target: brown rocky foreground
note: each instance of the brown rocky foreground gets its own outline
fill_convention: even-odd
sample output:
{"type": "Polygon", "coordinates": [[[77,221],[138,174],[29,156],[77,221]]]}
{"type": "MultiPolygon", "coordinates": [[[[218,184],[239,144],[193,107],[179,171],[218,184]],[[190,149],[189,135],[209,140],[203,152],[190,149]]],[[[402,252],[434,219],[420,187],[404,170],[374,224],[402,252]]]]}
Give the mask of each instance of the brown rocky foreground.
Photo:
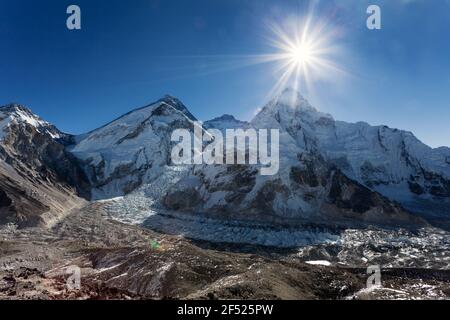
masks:
{"type": "Polygon", "coordinates": [[[101,203],[94,203],[81,210],[76,210],[50,229],[37,228],[20,230],[13,227],[3,227],[0,231],[0,299],[414,299],[448,299],[450,295],[450,271],[423,269],[388,269],[382,271],[382,288],[366,290],[366,268],[347,268],[343,266],[320,266],[306,264],[299,259],[296,250],[288,250],[238,245],[226,245],[196,242],[179,237],[166,235],[109,220],[104,216],[101,203]],[[70,288],[66,282],[71,275],[66,273],[68,266],[78,266],[81,271],[80,289],[70,288]]]}

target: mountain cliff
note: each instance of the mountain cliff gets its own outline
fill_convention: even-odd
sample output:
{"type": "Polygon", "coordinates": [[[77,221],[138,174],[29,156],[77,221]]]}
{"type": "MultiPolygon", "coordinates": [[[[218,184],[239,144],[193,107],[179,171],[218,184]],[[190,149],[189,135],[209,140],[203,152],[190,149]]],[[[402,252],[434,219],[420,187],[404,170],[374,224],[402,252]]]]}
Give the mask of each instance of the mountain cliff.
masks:
{"type": "Polygon", "coordinates": [[[65,144],[71,140],[71,136],[60,132],[56,127],[41,119],[24,106],[12,104],[0,108],[0,222],[14,222],[21,226],[31,226],[41,224],[50,224],[73,208],[83,204],[84,200],[90,198],[90,188],[87,178],[76,157],[66,150],[65,144]]]}
{"type": "Polygon", "coordinates": [[[362,122],[353,124],[335,120],[331,115],[320,112],[298,93],[289,88],[269,102],[249,123],[227,115],[205,122],[204,129],[278,129],[280,133],[280,170],[275,176],[260,176],[260,165],[189,165],[178,167],[171,164],[171,135],[174,130],[183,128],[192,131],[196,119],[178,99],[168,96],[141,108],[135,109],[107,124],[86,134],[74,136],[63,133],[21,105],[10,105],[0,108],[0,209],[2,221],[18,221],[25,225],[53,221],[63,212],[85,200],[114,200],[116,210],[127,221],[142,221],[151,214],[172,211],[203,214],[210,217],[282,224],[312,223],[364,225],[373,224],[394,226],[405,225],[423,225],[423,221],[411,212],[427,218],[449,219],[450,215],[450,148],[433,149],[420,142],[412,133],[381,126],[371,126],[362,122]]]}

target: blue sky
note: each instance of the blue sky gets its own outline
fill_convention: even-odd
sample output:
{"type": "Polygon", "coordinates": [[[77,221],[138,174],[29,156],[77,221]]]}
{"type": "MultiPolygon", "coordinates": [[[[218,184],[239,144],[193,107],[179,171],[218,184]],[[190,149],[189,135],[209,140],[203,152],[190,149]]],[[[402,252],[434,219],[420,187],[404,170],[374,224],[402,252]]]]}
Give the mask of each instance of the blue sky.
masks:
{"type": "Polygon", "coordinates": [[[69,133],[81,133],[93,129],[134,108],[156,100],[167,93],[179,97],[199,119],[206,120],[228,112],[246,121],[270,98],[267,94],[278,80],[277,63],[246,65],[248,55],[270,54],[277,51],[268,40],[272,35],[268,26],[275,23],[282,25],[288,20],[302,19],[313,11],[314,20],[327,22],[327,28],[334,30],[333,38],[328,40],[338,49],[329,58],[346,72],[343,76],[323,74],[309,84],[311,88],[301,92],[318,109],[332,114],[336,119],[355,122],[362,120],[374,125],[383,124],[414,132],[418,138],[432,146],[450,145],[450,2],[446,0],[393,0],[389,1],[343,0],[304,1],[298,0],[78,0],[64,1],[0,0],[0,104],[15,102],[25,104],[42,117],[69,133]],[[369,4],[379,4],[382,10],[382,30],[370,31],[366,28],[366,9],[369,4]],[[66,8],[71,4],[80,5],[82,13],[82,31],[69,31],[66,27],[66,8]]]}

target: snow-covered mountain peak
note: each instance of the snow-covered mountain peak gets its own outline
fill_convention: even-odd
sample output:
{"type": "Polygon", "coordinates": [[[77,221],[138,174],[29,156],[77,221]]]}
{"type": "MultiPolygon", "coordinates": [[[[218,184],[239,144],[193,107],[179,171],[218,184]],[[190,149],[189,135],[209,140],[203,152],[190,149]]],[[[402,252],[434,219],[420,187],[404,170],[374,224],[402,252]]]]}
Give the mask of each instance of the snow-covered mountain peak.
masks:
{"type": "Polygon", "coordinates": [[[252,126],[259,128],[277,128],[286,134],[281,135],[281,142],[286,141],[291,137],[295,144],[302,150],[319,154],[330,163],[338,168],[348,177],[388,197],[401,203],[410,210],[422,213],[450,214],[449,208],[450,198],[450,149],[445,147],[434,149],[429,147],[416,138],[413,133],[383,126],[372,126],[365,122],[349,123],[341,121],[335,121],[332,116],[316,110],[299,94],[289,89],[268,104],[252,121],[252,126]]]}
{"type": "Polygon", "coordinates": [[[204,127],[208,129],[217,129],[221,130],[230,129],[236,129],[240,128],[244,129],[249,128],[250,124],[248,122],[239,120],[234,117],[234,116],[227,114],[221,116],[205,122],[204,127]]]}
{"type": "Polygon", "coordinates": [[[49,134],[52,138],[57,139],[62,137],[63,135],[58,129],[48,122],[43,120],[29,109],[23,105],[17,104],[9,104],[0,108],[0,139],[3,139],[5,137],[9,127],[12,125],[20,125],[24,124],[33,126],[38,132],[45,133],[49,134]]]}
{"type": "Polygon", "coordinates": [[[188,116],[189,119],[195,121],[196,119],[190,112],[184,104],[177,98],[171,95],[166,94],[162,99],[161,98],[158,102],[167,104],[168,106],[172,107],[188,116]]]}
{"type": "Polygon", "coordinates": [[[233,115],[225,114],[219,117],[217,117],[211,120],[212,121],[237,121],[237,120],[233,115]]]}
{"type": "Polygon", "coordinates": [[[334,136],[330,133],[334,131],[335,125],[335,121],[331,115],[319,111],[312,106],[301,94],[294,90],[288,88],[279,95],[270,101],[252,120],[251,124],[254,128],[275,129],[279,129],[282,134],[281,138],[282,142],[287,143],[293,142],[299,147],[304,150],[315,150],[322,139],[327,139],[334,136]]]}
{"type": "Polygon", "coordinates": [[[149,183],[165,172],[165,166],[170,165],[171,135],[174,130],[182,128],[192,130],[196,119],[183,104],[176,98],[168,95],[153,103],[131,111],[111,122],[91,132],[77,137],[75,145],[71,147],[71,151],[84,162],[93,187],[92,194],[93,199],[101,199],[119,196],[129,193],[141,185],[149,183]]]}
{"type": "Polygon", "coordinates": [[[317,111],[299,92],[291,88],[286,88],[279,94],[272,99],[266,107],[271,108],[279,109],[280,108],[289,108],[293,110],[297,110],[301,109],[307,111],[317,111]]]}
{"type": "Polygon", "coordinates": [[[21,111],[27,113],[32,114],[31,110],[24,106],[16,103],[11,103],[0,107],[0,111],[5,112],[13,113],[14,112],[19,112],[21,111]]]}
{"type": "Polygon", "coordinates": [[[0,116],[5,119],[5,118],[9,118],[10,121],[14,120],[18,122],[25,122],[37,127],[45,125],[49,123],[41,119],[36,115],[31,112],[31,110],[24,106],[19,104],[10,104],[0,108],[0,116]]]}
{"type": "Polygon", "coordinates": [[[265,126],[274,128],[279,127],[289,130],[290,127],[295,127],[299,128],[302,126],[301,122],[309,124],[313,124],[317,122],[320,125],[324,125],[326,126],[333,125],[335,121],[331,115],[320,112],[315,108],[297,91],[291,88],[287,88],[270,101],[254,118],[251,123],[256,127],[260,127],[265,126]]]}
{"type": "Polygon", "coordinates": [[[146,106],[134,109],[101,127],[86,134],[82,134],[76,138],[77,144],[73,150],[75,152],[84,152],[92,150],[108,149],[124,142],[134,143],[142,143],[141,139],[146,139],[146,132],[151,131],[157,127],[161,127],[168,126],[179,121],[184,121],[191,122],[197,120],[189,111],[180,100],[171,96],[167,95],[157,101],[146,106]]]}
{"type": "Polygon", "coordinates": [[[287,87],[279,93],[277,97],[279,99],[288,98],[286,99],[291,99],[292,102],[292,99],[301,100],[299,101],[303,100],[306,101],[306,100],[299,91],[298,91],[291,87],[287,87]]]}

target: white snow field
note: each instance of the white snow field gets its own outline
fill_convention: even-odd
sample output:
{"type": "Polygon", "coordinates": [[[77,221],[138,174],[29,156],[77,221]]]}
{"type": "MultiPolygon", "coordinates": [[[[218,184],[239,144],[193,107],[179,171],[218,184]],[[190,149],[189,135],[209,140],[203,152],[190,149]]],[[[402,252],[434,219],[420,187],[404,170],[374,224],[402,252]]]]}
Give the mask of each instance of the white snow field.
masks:
{"type": "MultiPolygon", "coordinates": [[[[96,130],[76,138],[77,142],[70,150],[87,164],[87,172],[94,185],[92,199],[105,201],[108,215],[123,222],[141,224],[169,233],[180,234],[197,239],[287,247],[332,241],[337,241],[340,236],[330,232],[311,232],[307,229],[269,228],[253,223],[238,221],[225,221],[213,211],[223,207],[234,190],[234,185],[227,184],[236,177],[236,172],[231,172],[224,166],[201,165],[181,167],[170,166],[170,135],[174,129],[191,127],[195,119],[183,104],[173,97],[168,96],[155,103],[132,111],[96,130]],[[198,192],[203,202],[201,210],[192,209],[189,213],[171,212],[162,207],[161,201],[168,191],[186,187],[187,182],[198,192]]],[[[205,128],[227,129],[226,128],[280,129],[280,169],[278,175],[271,177],[256,175],[254,184],[245,185],[245,198],[233,209],[244,212],[256,202],[261,191],[271,182],[278,189],[270,208],[276,217],[284,219],[299,218],[312,221],[321,217],[326,207],[331,181],[327,181],[316,187],[301,183],[293,184],[291,174],[291,168],[307,163],[310,159],[299,159],[299,155],[310,155],[316,171],[328,180],[333,179],[326,175],[327,165],[331,164],[352,180],[393,200],[400,202],[403,206],[426,216],[433,216],[445,219],[450,219],[450,164],[450,149],[445,147],[433,149],[420,142],[412,133],[382,126],[371,126],[365,122],[351,123],[335,121],[331,115],[323,113],[314,108],[298,92],[288,89],[271,101],[248,123],[227,115],[205,122],[205,128]]],[[[384,217],[379,207],[369,214],[384,217]]]]}

